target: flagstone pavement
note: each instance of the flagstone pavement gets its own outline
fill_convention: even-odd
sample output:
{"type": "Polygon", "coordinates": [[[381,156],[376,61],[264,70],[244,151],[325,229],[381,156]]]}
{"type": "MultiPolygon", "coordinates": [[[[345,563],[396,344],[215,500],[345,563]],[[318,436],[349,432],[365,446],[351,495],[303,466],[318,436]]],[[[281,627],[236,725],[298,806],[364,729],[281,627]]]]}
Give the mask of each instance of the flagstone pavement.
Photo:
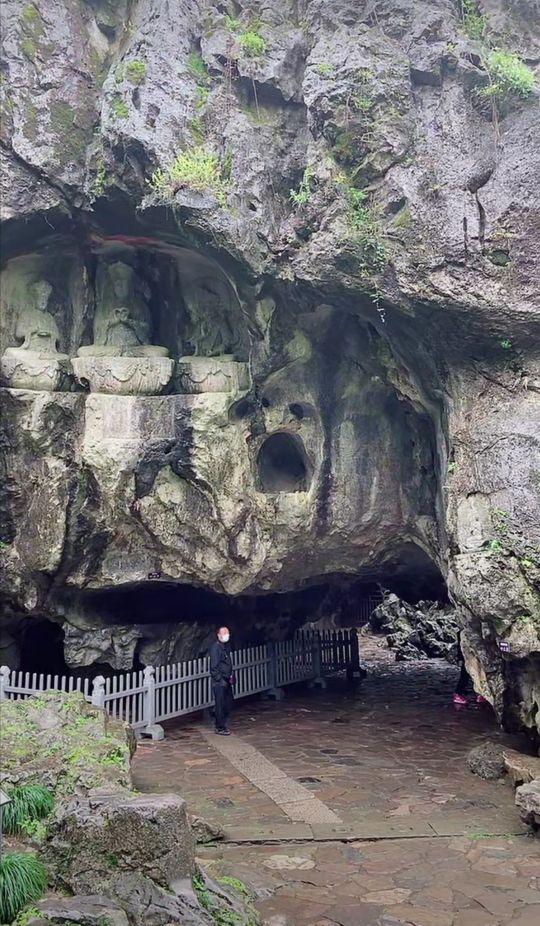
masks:
{"type": "Polygon", "coordinates": [[[197,850],[200,862],[212,876],[235,875],[253,890],[262,920],[268,926],[494,926],[540,926],[540,843],[520,823],[509,784],[482,780],[468,772],[465,756],[473,746],[488,740],[524,746],[500,732],[488,706],[455,709],[450,701],[457,670],[437,660],[398,665],[378,638],[362,638],[361,650],[369,675],[356,690],[347,688],[342,680],[332,680],[326,692],[289,688],[284,702],[254,700],[237,703],[230,737],[216,737],[200,718],[167,724],[165,742],[140,745],[134,761],[134,783],[141,791],[177,791],[188,801],[188,811],[224,828],[226,840],[197,850]]]}

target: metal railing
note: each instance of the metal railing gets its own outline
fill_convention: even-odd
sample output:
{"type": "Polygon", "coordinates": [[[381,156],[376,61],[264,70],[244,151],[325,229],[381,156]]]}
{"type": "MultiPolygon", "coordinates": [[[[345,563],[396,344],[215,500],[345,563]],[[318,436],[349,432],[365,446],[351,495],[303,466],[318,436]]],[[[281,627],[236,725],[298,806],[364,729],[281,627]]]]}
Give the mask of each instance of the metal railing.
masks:
{"type": "MultiPolygon", "coordinates": [[[[209,656],[160,667],[147,666],[144,670],[117,674],[108,678],[100,675],[93,679],[13,671],[6,667],[0,668],[0,698],[21,699],[52,689],[67,692],[79,691],[95,706],[103,709],[112,717],[128,723],[135,729],[158,739],[163,737],[161,722],[208,708],[213,702],[209,656]]],[[[233,663],[235,678],[234,695],[236,699],[262,692],[272,693],[279,697],[283,687],[296,682],[310,680],[324,685],[324,675],[345,670],[351,676],[359,670],[359,661],[357,633],[355,628],[343,630],[300,631],[291,640],[254,646],[233,652],[233,663]]]]}

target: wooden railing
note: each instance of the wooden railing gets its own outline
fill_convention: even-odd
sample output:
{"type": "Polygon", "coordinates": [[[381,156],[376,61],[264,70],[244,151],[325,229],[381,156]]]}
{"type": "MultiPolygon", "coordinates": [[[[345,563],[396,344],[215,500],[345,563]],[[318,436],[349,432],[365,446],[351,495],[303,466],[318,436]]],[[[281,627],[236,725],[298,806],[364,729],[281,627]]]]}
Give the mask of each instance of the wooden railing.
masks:
{"type": "MultiPolygon", "coordinates": [[[[209,656],[155,668],[149,665],[143,670],[118,674],[108,678],[101,675],[93,679],[12,671],[7,667],[0,668],[0,700],[25,698],[50,689],[66,692],[79,691],[94,705],[105,710],[110,716],[128,723],[135,729],[156,739],[164,737],[161,722],[208,708],[213,702],[209,656]]],[[[350,675],[356,674],[359,668],[357,631],[353,628],[344,630],[306,631],[297,633],[293,639],[246,648],[232,653],[235,678],[234,697],[240,698],[261,692],[273,693],[279,697],[284,686],[307,679],[324,685],[324,675],[345,670],[350,675]]]]}

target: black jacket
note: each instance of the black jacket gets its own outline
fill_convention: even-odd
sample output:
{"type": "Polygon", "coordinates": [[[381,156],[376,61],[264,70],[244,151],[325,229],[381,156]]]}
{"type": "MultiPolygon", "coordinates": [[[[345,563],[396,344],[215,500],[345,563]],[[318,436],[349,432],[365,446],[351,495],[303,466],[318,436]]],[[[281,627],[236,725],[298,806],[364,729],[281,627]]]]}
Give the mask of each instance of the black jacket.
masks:
{"type": "Polygon", "coordinates": [[[210,672],[212,680],[215,684],[224,681],[228,681],[233,673],[230,645],[229,643],[223,643],[217,640],[210,646],[210,672]]]}

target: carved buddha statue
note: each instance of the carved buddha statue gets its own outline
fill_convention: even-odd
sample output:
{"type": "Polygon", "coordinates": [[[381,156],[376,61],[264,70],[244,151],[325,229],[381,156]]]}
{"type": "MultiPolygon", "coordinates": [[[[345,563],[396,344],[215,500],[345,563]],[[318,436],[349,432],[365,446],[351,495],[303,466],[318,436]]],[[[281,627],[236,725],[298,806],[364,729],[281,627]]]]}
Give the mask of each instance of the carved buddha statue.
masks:
{"type": "Polygon", "coordinates": [[[56,391],[70,371],[70,361],[68,355],[58,352],[59,332],[55,318],[47,311],[52,291],[51,285],[46,280],[40,280],[30,288],[28,304],[18,313],[14,335],[21,345],[7,348],[1,360],[2,373],[9,386],[16,388],[50,391],[56,391]]]}
{"type": "Polygon", "coordinates": [[[78,356],[109,357],[121,356],[130,357],[168,357],[168,350],[164,347],[149,344],[151,325],[150,314],[146,304],[136,291],[134,270],[128,265],[120,261],[107,266],[101,277],[99,299],[94,326],[95,342],[91,345],[81,347],[78,351],[78,356]]]}
{"type": "Polygon", "coordinates": [[[238,333],[235,329],[230,292],[224,282],[217,277],[212,279],[204,278],[193,281],[184,292],[187,315],[184,321],[183,336],[184,344],[194,350],[193,354],[180,357],[177,364],[177,388],[180,393],[194,394],[213,393],[224,393],[235,395],[249,388],[250,379],[248,365],[235,359],[234,351],[239,346],[238,333]]]}
{"type": "Polygon", "coordinates": [[[150,312],[133,268],[121,261],[101,266],[98,271],[97,286],[97,305],[94,323],[94,343],[80,348],[73,365],[77,378],[95,392],[126,394],[159,394],[168,383],[172,375],[173,361],[168,358],[168,350],[164,347],[150,344],[151,326],[150,312]]]}

